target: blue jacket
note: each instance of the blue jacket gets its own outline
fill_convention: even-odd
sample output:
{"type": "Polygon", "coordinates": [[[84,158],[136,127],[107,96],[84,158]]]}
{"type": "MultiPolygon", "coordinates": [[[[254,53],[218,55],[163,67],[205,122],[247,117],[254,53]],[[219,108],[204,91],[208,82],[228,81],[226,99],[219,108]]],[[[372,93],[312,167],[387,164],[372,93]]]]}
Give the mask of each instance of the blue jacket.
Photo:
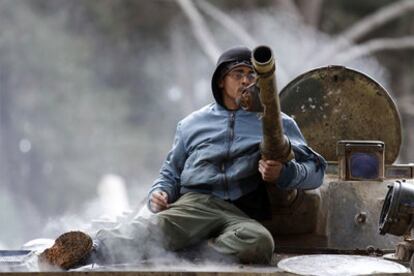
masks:
{"type": "MultiPolygon", "coordinates": [[[[161,169],[159,178],[155,180],[149,194],[156,190],[161,190],[167,193],[170,204],[175,201],[183,194],[189,192],[196,192],[212,194],[225,200],[234,201],[258,188],[258,162],[260,158],[260,145],[262,138],[262,124],[258,114],[242,110],[230,111],[216,103],[212,103],[191,114],[178,123],[173,145],[161,169]]],[[[313,189],[318,187],[322,184],[326,163],[323,158],[308,147],[295,121],[284,113],[282,119],[284,131],[289,138],[296,158],[288,162],[282,170],[281,175],[275,185],[285,189],[313,189]]]]}

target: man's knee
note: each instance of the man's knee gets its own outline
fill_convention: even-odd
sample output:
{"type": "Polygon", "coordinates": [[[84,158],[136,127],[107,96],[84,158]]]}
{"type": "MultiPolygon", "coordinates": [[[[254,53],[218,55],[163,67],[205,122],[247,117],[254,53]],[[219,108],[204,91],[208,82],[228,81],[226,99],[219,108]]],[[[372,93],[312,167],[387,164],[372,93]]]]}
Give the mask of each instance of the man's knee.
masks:
{"type": "Polygon", "coordinates": [[[181,226],[174,222],[174,220],[167,214],[158,213],[157,218],[157,224],[159,228],[160,233],[162,233],[162,238],[161,240],[163,247],[169,250],[175,251],[183,248],[190,244],[189,237],[185,231],[183,231],[181,226]]]}
{"type": "Polygon", "coordinates": [[[274,241],[272,236],[268,230],[262,227],[257,229],[257,228],[253,231],[251,231],[250,236],[253,232],[253,240],[244,246],[238,254],[241,262],[246,263],[255,263],[266,264],[270,263],[274,250],[274,241]]]}
{"type": "Polygon", "coordinates": [[[238,225],[238,226],[224,233],[215,240],[214,246],[216,250],[222,253],[229,254],[237,256],[242,263],[257,263],[265,264],[270,263],[274,249],[274,241],[269,231],[257,222],[245,222],[238,225]]]}

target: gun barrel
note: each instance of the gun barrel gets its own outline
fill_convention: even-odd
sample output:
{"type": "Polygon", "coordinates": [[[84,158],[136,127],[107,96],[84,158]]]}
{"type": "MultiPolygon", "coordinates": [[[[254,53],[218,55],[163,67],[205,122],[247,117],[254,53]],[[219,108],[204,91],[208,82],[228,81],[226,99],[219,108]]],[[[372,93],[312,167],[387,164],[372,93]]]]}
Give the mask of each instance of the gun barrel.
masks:
{"type": "Polygon", "coordinates": [[[284,134],[282,124],[282,118],[279,97],[277,91],[275,72],[275,60],[271,49],[267,46],[259,46],[252,51],[252,62],[254,69],[258,75],[257,84],[260,90],[260,100],[263,106],[263,112],[262,121],[263,129],[262,154],[263,158],[269,160],[278,160],[283,162],[287,162],[293,158],[293,154],[291,149],[290,142],[284,134]]]}
{"type": "Polygon", "coordinates": [[[267,46],[258,46],[253,50],[252,55],[252,62],[254,67],[256,71],[259,75],[268,74],[273,74],[275,71],[275,60],[273,56],[272,50],[267,46]]]}

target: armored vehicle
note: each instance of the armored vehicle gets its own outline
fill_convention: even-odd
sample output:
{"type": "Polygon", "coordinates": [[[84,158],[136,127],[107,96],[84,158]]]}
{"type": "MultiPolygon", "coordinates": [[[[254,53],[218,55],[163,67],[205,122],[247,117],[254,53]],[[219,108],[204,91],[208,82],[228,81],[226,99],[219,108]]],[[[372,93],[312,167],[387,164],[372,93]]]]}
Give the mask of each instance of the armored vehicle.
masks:
{"type": "Polygon", "coordinates": [[[412,269],[414,260],[412,253],[414,248],[410,233],[413,224],[414,196],[414,164],[395,164],[401,146],[402,134],[401,120],[395,104],[385,89],[373,79],[363,73],[341,66],[328,66],[307,72],[297,77],[280,91],[281,110],[294,118],[300,127],[309,145],[324,156],[329,164],[324,182],[320,189],[298,192],[281,206],[273,206],[273,220],[265,223],[274,235],[281,251],[303,254],[307,252],[320,253],[383,255],[407,263],[411,260],[412,269]],[[386,255],[396,250],[396,254],[386,255]],[[405,236],[403,242],[400,236],[405,236]]]}
{"type": "MultiPolygon", "coordinates": [[[[272,220],[261,221],[271,232],[276,241],[275,266],[256,268],[241,266],[225,269],[218,267],[199,269],[194,268],[145,266],[104,267],[103,270],[118,271],[111,273],[121,275],[131,270],[148,274],[152,271],[156,274],[180,275],[187,274],[220,275],[229,272],[250,275],[256,274],[293,275],[289,273],[308,275],[346,275],[407,272],[410,261],[412,270],[414,245],[411,234],[414,223],[414,164],[396,164],[401,145],[402,135],[401,119],[395,104],[386,90],[372,78],[360,72],[341,66],[331,66],[314,69],[299,76],[293,80],[277,94],[274,72],[275,65],[270,47],[260,46],[253,51],[253,62],[259,74],[258,86],[249,90],[253,97],[241,100],[242,107],[263,113],[266,108],[248,106],[263,102],[264,93],[269,93],[275,102],[271,104],[280,117],[280,110],[295,119],[311,148],[323,155],[328,162],[328,169],[322,186],[314,190],[269,191],[277,199],[272,201],[272,220]],[[384,256],[394,261],[382,260],[384,256]]],[[[289,160],[292,156],[280,126],[271,123],[271,128],[276,128],[275,132],[266,133],[277,138],[278,152],[282,152],[281,160],[289,160]]]]}
{"type": "MultiPolygon", "coordinates": [[[[310,147],[323,155],[329,164],[327,173],[322,186],[314,190],[300,190],[282,191],[268,186],[272,209],[272,220],[262,222],[274,236],[280,253],[292,253],[296,254],[317,253],[380,255],[393,251],[398,242],[396,253],[387,257],[406,263],[410,261],[414,248],[410,233],[413,224],[414,198],[413,164],[395,164],[401,145],[402,135],[401,120],[395,104],[385,89],[373,79],[363,73],[341,66],[331,66],[315,69],[298,76],[282,89],[278,98],[274,72],[275,65],[270,48],[261,45],[252,52],[253,65],[258,75],[258,81],[243,93],[240,102],[243,109],[250,111],[261,112],[263,124],[263,140],[261,148],[263,158],[284,161],[291,159],[292,155],[287,138],[283,137],[283,129],[279,124],[281,111],[295,119],[310,147]],[[405,236],[404,241],[399,243],[399,236],[405,236]]],[[[316,259],[317,266],[321,266],[316,259]]],[[[413,267],[414,257],[411,262],[413,267]]],[[[310,269],[307,273],[312,274],[310,269]]]]}

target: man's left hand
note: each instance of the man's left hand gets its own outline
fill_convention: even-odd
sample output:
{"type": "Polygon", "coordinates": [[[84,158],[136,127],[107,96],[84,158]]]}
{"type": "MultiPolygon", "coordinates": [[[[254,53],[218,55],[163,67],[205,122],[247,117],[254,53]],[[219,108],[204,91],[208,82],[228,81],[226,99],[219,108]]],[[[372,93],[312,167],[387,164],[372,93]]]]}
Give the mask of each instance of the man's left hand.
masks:
{"type": "Polygon", "coordinates": [[[267,182],[275,182],[279,177],[282,169],[284,165],[282,162],[274,160],[265,160],[261,159],[259,162],[259,171],[262,175],[262,179],[267,182]]]}

